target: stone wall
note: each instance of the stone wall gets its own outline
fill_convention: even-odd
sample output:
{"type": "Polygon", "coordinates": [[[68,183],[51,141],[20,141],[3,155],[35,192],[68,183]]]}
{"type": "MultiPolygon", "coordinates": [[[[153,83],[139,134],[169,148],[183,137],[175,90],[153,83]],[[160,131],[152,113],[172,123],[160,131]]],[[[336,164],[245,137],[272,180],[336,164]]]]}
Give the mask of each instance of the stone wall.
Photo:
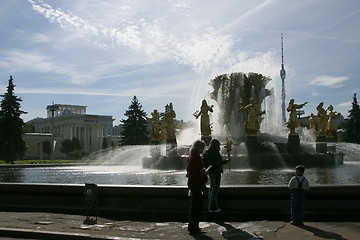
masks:
{"type": "MultiPolygon", "coordinates": [[[[191,200],[188,196],[188,189],[183,186],[128,186],[96,185],[97,196],[96,207],[89,210],[92,215],[115,217],[120,219],[143,220],[157,220],[186,221],[191,200]]],[[[206,212],[207,198],[204,199],[203,213],[203,219],[211,221],[221,220],[226,221],[271,220],[290,220],[290,193],[286,186],[270,185],[263,186],[259,185],[245,185],[241,186],[222,186],[219,195],[219,204],[223,211],[219,214],[211,214],[206,212]]],[[[85,200],[85,185],[59,184],[32,184],[0,183],[0,210],[5,211],[26,211],[57,212],[86,215],[87,207],[89,202],[85,200]]],[[[360,221],[360,185],[316,185],[307,193],[305,221],[360,221]]]]}

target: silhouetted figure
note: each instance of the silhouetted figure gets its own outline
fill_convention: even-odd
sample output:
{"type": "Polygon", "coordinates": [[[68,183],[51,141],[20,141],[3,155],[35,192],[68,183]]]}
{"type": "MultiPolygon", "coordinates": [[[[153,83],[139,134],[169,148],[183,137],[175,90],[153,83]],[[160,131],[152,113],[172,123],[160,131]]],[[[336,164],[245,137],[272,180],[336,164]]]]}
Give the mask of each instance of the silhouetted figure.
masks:
{"type": "Polygon", "coordinates": [[[228,163],[230,163],[230,160],[223,160],[221,155],[220,154],[220,141],[214,138],[210,141],[210,145],[208,149],[205,154],[208,154],[209,158],[209,165],[211,165],[212,166],[209,172],[210,179],[209,200],[208,211],[211,212],[220,212],[221,210],[218,205],[218,200],[217,200],[220,187],[221,179],[221,175],[223,172],[223,168],[222,166],[228,163]]]}
{"type": "Polygon", "coordinates": [[[191,192],[192,201],[189,216],[188,231],[192,234],[196,234],[203,233],[199,227],[200,217],[201,219],[202,203],[203,199],[202,198],[202,187],[204,178],[208,173],[204,166],[204,164],[200,155],[202,154],[205,149],[206,145],[204,141],[199,140],[195,141],[190,150],[190,153],[188,157],[187,173],[188,181],[188,187],[191,192]]]}
{"type": "Polygon", "coordinates": [[[302,165],[298,165],[295,169],[295,176],[293,176],[289,182],[288,186],[291,191],[292,189],[291,200],[291,224],[296,225],[303,225],[304,213],[305,196],[305,192],[309,190],[310,189],[310,185],[308,180],[303,176],[305,169],[306,168],[302,165]]]}

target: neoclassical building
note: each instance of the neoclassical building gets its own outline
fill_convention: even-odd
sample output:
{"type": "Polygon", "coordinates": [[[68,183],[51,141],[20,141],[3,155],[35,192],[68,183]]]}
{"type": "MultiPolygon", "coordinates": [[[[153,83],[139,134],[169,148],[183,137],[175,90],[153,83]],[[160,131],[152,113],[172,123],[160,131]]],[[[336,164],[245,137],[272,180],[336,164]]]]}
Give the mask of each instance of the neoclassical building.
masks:
{"type": "Polygon", "coordinates": [[[27,156],[42,158],[41,144],[44,139],[54,140],[55,144],[55,151],[59,151],[60,147],[61,141],[67,139],[73,139],[74,136],[79,139],[83,150],[88,153],[95,152],[101,149],[104,140],[108,141],[108,146],[111,146],[112,142],[112,131],[114,118],[113,120],[112,116],[94,115],[86,114],[86,106],[59,104],[54,104],[47,107],[47,118],[37,118],[29,121],[28,123],[33,123],[35,128],[35,134],[25,134],[24,139],[28,146],[28,151],[27,156]]]}

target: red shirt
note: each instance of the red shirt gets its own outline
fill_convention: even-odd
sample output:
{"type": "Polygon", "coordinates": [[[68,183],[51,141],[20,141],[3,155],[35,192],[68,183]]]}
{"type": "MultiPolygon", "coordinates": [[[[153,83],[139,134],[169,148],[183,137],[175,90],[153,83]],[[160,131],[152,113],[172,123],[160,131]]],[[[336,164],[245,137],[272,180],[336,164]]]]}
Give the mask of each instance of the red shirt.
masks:
{"type": "Polygon", "coordinates": [[[204,176],[204,164],[201,157],[199,153],[193,153],[195,154],[190,154],[188,157],[188,166],[187,164],[188,180],[191,181],[197,181],[201,182],[203,180],[204,176]]]}

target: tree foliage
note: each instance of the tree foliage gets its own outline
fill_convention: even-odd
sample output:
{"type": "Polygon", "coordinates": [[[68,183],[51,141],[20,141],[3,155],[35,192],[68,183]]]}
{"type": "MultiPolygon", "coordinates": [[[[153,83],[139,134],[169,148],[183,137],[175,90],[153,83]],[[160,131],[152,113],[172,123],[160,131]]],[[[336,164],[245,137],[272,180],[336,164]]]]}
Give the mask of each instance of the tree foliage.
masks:
{"type": "Polygon", "coordinates": [[[46,140],[42,141],[42,150],[46,155],[47,153],[47,159],[50,159],[51,151],[51,145],[50,140],[46,140]]]}
{"type": "Polygon", "coordinates": [[[348,111],[349,113],[349,121],[348,119],[345,135],[345,139],[343,139],[347,142],[358,143],[360,143],[360,108],[357,102],[357,99],[356,94],[355,92],[353,99],[352,105],[352,109],[348,111]]]}
{"type": "Polygon", "coordinates": [[[122,119],[121,122],[122,123],[121,142],[122,145],[144,145],[149,143],[149,134],[148,123],[146,119],[146,113],[142,110],[142,106],[139,102],[136,96],[134,96],[128,110],[126,111],[125,115],[128,119],[122,119]]]}
{"type": "Polygon", "coordinates": [[[35,126],[33,122],[29,123],[25,123],[23,130],[23,133],[35,133],[35,126]]]}
{"type": "Polygon", "coordinates": [[[26,150],[26,145],[22,137],[23,131],[24,123],[20,116],[27,113],[21,110],[20,109],[20,103],[22,99],[14,95],[14,91],[15,87],[12,76],[10,76],[7,91],[4,95],[1,95],[2,99],[0,107],[0,157],[8,163],[13,163],[17,159],[21,159],[24,157],[26,150]]]}
{"type": "Polygon", "coordinates": [[[76,152],[80,152],[81,148],[81,144],[79,139],[75,137],[74,136],[72,140],[68,139],[65,139],[61,144],[60,151],[66,155],[68,157],[69,157],[73,154],[70,153],[76,152]]]}

